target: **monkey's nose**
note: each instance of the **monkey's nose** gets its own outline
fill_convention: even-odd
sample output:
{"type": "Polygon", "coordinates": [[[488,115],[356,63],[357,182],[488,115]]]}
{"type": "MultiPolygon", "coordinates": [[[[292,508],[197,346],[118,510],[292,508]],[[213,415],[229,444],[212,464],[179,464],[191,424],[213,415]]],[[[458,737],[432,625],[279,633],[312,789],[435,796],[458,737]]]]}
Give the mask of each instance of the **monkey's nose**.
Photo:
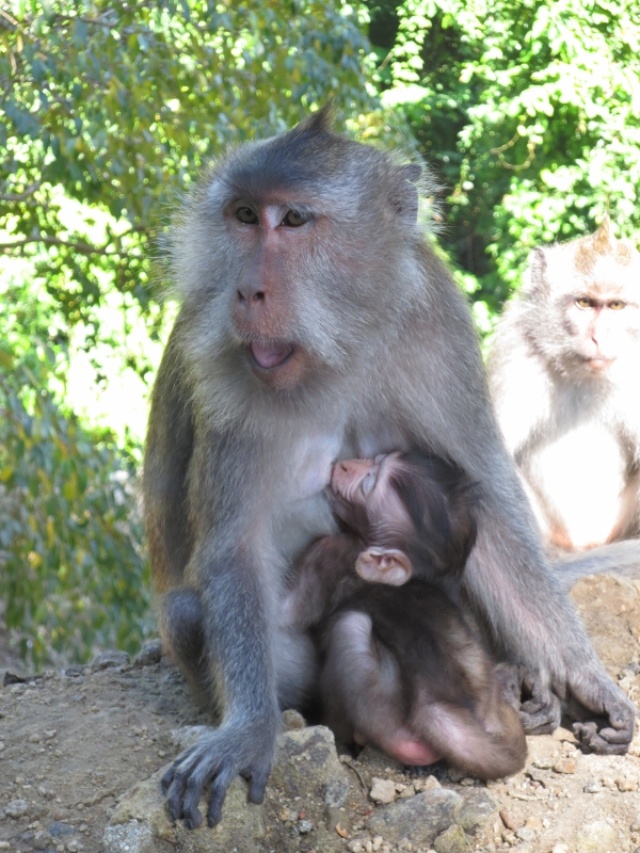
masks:
{"type": "Polygon", "coordinates": [[[258,289],[254,289],[247,285],[246,287],[238,289],[237,294],[238,300],[241,304],[245,304],[249,306],[258,304],[264,301],[266,295],[264,291],[258,289]]]}

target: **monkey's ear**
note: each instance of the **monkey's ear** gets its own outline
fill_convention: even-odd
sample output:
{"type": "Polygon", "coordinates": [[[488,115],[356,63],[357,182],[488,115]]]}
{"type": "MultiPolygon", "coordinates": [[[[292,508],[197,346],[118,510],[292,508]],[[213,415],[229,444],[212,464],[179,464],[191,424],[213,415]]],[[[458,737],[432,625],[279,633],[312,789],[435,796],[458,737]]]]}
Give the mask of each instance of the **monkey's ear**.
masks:
{"type": "Polygon", "coordinates": [[[412,164],[406,164],[400,168],[400,172],[404,179],[412,183],[416,183],[420,177],[422,173],[422,169],[420,165],[414,163],[412,164]]]}
{"type": "Polygon", "coordinates": [[[331,133],[334,117],[334,108],[332,102],[329,102],[298,124],[295,130],[301,132],[309,132],[321,134],[331,133]]]}
{"type": "Polygon", "coordinates": [[[392,203],[396,214],[409,224],[415,224],[418,212],[418,192],[416,184],[422,172],[421,167],[417,164],[408,164],[399,167],[397,171],[397,185],[392,199],[392,203]]]}
{"type": "Polygon", "coordinates": [[[359,554],[355,564],[356,573],[363,579],[370,582],[398,586],[404,585],[412,576],[412,565],[407,555],[402,551],[395,549],[388,549],[376,547],[370,547],[359,554]]]}
{"type": "Polygon", "coordinates": [[[592,240],[594,249],[597,254],[605,255],[614,251],[616,247],[616,241],[614,236],[610,219],[606,212],[598,229],[593,236],[592,240]]]}
{"type": "Polygon", "coordinates": [[[538,247],[531,252],[529,259],[527,288],[526,289],[532,293],[537,293],[544,294],[548,289],[548,285],[546,276],[547,264],[545,250],[538,247]]]}

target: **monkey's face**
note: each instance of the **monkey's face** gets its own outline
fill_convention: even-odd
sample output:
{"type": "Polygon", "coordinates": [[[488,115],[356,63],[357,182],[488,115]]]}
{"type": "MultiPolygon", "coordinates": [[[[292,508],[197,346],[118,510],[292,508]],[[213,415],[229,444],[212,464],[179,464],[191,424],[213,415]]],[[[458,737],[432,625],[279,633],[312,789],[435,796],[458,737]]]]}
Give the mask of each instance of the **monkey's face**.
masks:
{"type": "Polygon", "coordinates": [[[617,287],[593,287],[588,291],[581,292],[571,299],[566,307],[566,322],[577,359],[586,372],[596,375],[608,372],[613,366],[617,359],[624,355],[625,346],[632,337],[633,328],[639,326],[638,309],[627,301],[617,287]],[[629,324],[630,315],[634,316],[629,324]]]}
{"type": "Polygon", "coordinates": [[[529,316],[532,339],[553,370],[578,380],[586,380],[613,375],[620,370],[626,370],[637,361],[637,349],[640,339],[640,254],[625,244],[608,238],[603,242],[597,234],[572,243],[536,250],[531,267],[531,285],[527,299],[532,309],[529,316]]]}
{"type": "Polygon", "coordinates": [[[236,256],[239,261],[233,288],[229,290],[232,301],[232,323],[248,366],[259,379],[278,390],[290,390],[300,383],[313,364],[314,342],[309,340],[304,323],[300,321],[299,283],[293,271],[304,269],[304,256],[312,251],[318,225],[307,208],[290,200],[282,200],[272,193],[257,200],[240,195],[225,208],[225,225],[236,256]]]}
{"type": "Polygon", "coordinates": [[[342,460],[335,463],[332,472],[329,492],[334,513],[352,530],[370,544],[395,547],[407,538],[411,526],[408,514],[391,482],[391,474],[399,464],[399,453],[392,453],[369,459],[342,460]]]}
{"type": "Polygon", "coordinates": [[[172,250],[174,273],[190,317],[188,346],[198,364],[211,354],[211,375],[223,376],[239,388],[244,373],[277,391],[333,386],[336,374],[352,376],[360,361],[368,367],[372,352],[379,352],[378,333],[388,342],[391,332],[404,333],[407,312],[422,294],[422,253],[416,250],[419,166],[395,164],[386,153],[338,136],[310,121],[279,137],[239,147],[216,165],[197,187],[173,233],[172,250]]]}

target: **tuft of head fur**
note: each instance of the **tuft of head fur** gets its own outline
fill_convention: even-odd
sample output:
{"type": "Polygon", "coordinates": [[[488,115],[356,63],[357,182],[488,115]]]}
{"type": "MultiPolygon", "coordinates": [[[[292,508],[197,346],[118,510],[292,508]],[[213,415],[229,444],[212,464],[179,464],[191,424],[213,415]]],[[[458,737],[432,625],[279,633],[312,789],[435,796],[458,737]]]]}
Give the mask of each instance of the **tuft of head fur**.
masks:
{"type": "Polygon", "coordinates": [[[476,509],[478,501],[478,485],[472,482],[466,473],[452,462],[441,457],[421,452],[412,451],[400,454],[390,476],[390,483],[396,491],[409,515],[415,533],[409,543],[395,544],[406,551],[413,564],[433,571],[435,578],[459,582],[477,536],[476,509]]]}

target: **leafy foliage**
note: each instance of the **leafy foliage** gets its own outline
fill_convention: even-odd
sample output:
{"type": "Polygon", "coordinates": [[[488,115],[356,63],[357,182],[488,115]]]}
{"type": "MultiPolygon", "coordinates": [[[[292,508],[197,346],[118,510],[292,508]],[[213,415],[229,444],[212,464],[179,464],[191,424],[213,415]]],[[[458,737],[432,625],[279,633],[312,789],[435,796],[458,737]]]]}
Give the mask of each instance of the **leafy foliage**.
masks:
{"type": "Polygon", "coordinates": [[[22,653],[29,664],[86,659],[96,647],[118,647],[134,651],[150,627],[148,614],[149,594],[148,566],[142,548],[141,520],[132,495],[133,465],[115,446],[109,435],[92,435],[56,401],[54,390],[64,373],[63,348],[42,336],[45,311],[31,300],[28,292],[15,289],[11,295],[20,298],[16,319],[5,315],[0,323],[2,342],[0,349],[0,504],[3,520],[0,530],[0,594],[6,601],[6,624],[18,634],[22,653]]]}
{"type": "Polygon", "coordinates": [[[366,43],[353,12],[336,0],[296,0],[235,4],[212,0],[111,3],[106,0],[20,0],[13,16],[5,12],[0,19],[3,47],[0,58],[0,148],[8,153],[0,167],[0,228],[9,234],[1,246],[10,253],[39,254],[37,271],[46,275],[44,286],[59,301],[71,323],[86,315],[102,299],[105,277],[121,292],[130,292],[144,305],[149,299],[149,238],[162,224],[165,210],[207,157],[253,134],[266,135],[300,119],[301,109],[332,97],[348,113],[367,102],[361,59],[366,43]],[[87,204],[80,215],[68,215],[67,198],[87,204]]]}
{"type": "Polygon", "coordinates": [[[406,0],[397,7],[398,31],[379,84],[386,88],[384,102],[404,111],[423,151],[449,187],[448,229],[443,235],[460,267],[476,276],[476,297],[493,313],[520,278],[527,253],[536,244],[568,239],[591,230],[607,210],[622,234],[633,234],[640,225],[637,197],[640,178],[640,10],[633,0],[557,0],[553,4],[536,0],[406,0]]]}

